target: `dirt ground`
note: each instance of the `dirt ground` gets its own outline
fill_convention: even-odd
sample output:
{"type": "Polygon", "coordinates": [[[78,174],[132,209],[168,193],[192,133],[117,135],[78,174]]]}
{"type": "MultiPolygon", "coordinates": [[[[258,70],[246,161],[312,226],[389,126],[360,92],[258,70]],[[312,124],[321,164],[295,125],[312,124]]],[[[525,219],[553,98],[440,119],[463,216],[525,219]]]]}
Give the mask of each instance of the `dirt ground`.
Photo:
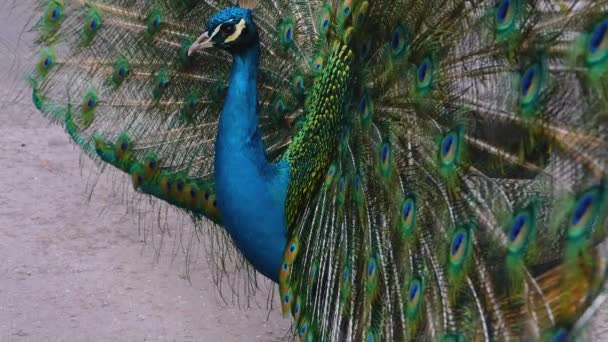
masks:
{"type": "MultiPolygon", "coordinates": [[[[0,142],[0,341],[278,341],[285,340],[291,320],[281,318],[278,309],[267,310],[265,292],[257,296],[258,304],[246,310],[222,301],[212,280],[212,272],[203,255],[190,264],[191,283],[184,279],[184,253],[174,251],[175,244],[169,241],[157,256],[154,242],[143,243],[144,236],[138,229],[138,219],[131,216],[120,203],[121,196],[112,191],[115,180],[129,184],[127,177],[105,177],[100,180],[90,200],[85,190],[90,183],[89,172],[94,166],[89,160],[80,158],[80,154],[60,127],[50,125],[33,108],[23,75],[36,58],[28,43],[32,37],[21,32],[26,16],[8,0],[1,0],[0,5],[0,142]]],[[[592,326],[593,340],[608,340],[608,316],[604,308],[592,326]]],[[[144,219],[151,222],[156,218],[157,211],[149,211],[144,219]]]]}

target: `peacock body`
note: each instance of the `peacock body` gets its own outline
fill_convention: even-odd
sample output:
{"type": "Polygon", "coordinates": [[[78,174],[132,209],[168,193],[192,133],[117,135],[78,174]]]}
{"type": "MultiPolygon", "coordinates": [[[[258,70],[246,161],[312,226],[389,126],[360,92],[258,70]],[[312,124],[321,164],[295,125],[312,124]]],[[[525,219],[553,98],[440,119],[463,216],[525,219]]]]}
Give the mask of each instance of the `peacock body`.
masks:
{"type": "Polygon", "coordinates": [[[570,340],[577,337],[601,302],[606,281],[608,183],[608,0],[496,0],[300,1],[270,0],[230,2],[205,0],[45,0],[40,3],[41,18],[38,22],[40,57],[30,77],[34,105],[49,118],[64,125],[71,138],[90,156],[130,174],[135,190],[179,207],[196,221],[209,220],[225,229],[244,258],[258,271],[278,284],[283,313],[294,317],[294,332],[302,341],[323,340],[570,340]]]}

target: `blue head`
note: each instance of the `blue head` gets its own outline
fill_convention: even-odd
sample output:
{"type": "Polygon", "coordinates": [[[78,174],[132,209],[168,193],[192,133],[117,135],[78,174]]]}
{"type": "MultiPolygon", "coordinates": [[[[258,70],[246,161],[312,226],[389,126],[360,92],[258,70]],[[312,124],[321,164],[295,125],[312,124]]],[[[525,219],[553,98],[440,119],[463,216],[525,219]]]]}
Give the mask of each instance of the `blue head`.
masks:
{"type": "Polygon", "coordinates": [[[234,53],[248,49],[258,43],[259,39],[257,29],[252,17],[252,10],[248,8],[231,7],[221,11],[215,14],[209,19],[206,32],[201,35],[197,40],[189,49],[189,54],[202,49],[213,47],[221,48],[231,53],[234,53]]]}

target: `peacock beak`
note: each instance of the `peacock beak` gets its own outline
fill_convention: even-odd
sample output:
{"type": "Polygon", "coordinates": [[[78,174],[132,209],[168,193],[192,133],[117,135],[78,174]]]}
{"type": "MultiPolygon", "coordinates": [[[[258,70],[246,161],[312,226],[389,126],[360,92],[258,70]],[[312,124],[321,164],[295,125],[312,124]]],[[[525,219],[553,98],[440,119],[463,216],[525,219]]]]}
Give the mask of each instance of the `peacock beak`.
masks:
{"type": "Polygon", "coordinates": [[[204,49],[209,48],[213,46],[212,37],[210,37],[208,32],[205,32],[189,47],[188,52],[188,56],[192,55],[195,52],[204,49]]]}

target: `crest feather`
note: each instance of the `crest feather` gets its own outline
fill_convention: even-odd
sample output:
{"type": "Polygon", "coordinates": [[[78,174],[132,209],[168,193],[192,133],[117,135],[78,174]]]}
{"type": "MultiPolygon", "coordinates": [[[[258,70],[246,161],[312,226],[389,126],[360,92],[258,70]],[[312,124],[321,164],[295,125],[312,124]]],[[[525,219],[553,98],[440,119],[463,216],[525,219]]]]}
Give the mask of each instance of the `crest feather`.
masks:
{"type": "Polygon", "coordinates": [[[239,0],[238,3],[240,8],[244,8],[253,9],[256,7],[257,1],[258,0],[239,0]]]}

